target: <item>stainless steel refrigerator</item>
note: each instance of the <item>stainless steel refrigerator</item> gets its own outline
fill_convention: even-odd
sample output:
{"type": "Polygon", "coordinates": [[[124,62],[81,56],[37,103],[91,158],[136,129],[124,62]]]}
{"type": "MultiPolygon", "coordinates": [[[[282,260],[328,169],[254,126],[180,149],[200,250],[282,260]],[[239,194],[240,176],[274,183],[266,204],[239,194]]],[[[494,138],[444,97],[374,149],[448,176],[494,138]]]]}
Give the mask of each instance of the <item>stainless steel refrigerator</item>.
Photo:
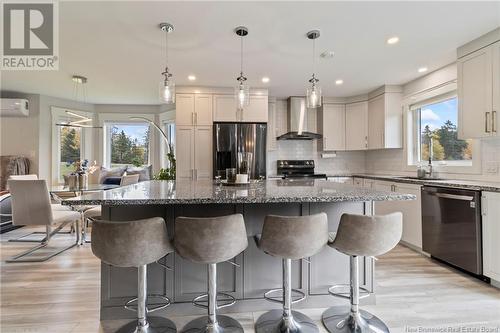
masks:
{"type": "Polygon", "coordinates": [[[213,165],[214,177],[218,175],[225,179],[225,172],[227,168],[237,168],[237,163],[238,153],[252,153],[253,158],[251,163],[250,174],[250,179],[258,179],[262,177],[266,177],[266,148],[267,124],[263,123],[228,123],[214,123],[213,138],[213,165]]]}

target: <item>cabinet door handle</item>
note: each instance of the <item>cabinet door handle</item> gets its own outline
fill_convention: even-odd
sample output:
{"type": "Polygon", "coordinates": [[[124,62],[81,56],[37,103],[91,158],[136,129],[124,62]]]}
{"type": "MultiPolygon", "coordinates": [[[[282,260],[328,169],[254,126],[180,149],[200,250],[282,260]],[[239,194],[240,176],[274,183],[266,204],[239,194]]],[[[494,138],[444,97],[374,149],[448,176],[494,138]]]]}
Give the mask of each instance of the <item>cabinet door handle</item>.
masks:
{"type": "Polygon", "coordinates": [[[194,113],[195,117],[195,125],[197,125],[197,113],[196,112],[194,113]]]}
{"type": "Polygon", "coordinates": [[[192,125],[195,125],[195,119],[194,116],[195,118],[195,114],[193,111],[192,113],[192,125]]]}
{"type": "Polygon", "coordinates": [[[490,115],[490,112],[485,112],[485,131],[486,133],[490,133],[489,127],[488,124],[488,119],[490,115]]]}
{"type": "Polygon", "coordinates": [[[496,120],[497,116],[496,118],[497,111],[492,111],[491,119],[492,125],[492,132],[495,133],[497,132],[496,126],[497,118],[496,120]]]}

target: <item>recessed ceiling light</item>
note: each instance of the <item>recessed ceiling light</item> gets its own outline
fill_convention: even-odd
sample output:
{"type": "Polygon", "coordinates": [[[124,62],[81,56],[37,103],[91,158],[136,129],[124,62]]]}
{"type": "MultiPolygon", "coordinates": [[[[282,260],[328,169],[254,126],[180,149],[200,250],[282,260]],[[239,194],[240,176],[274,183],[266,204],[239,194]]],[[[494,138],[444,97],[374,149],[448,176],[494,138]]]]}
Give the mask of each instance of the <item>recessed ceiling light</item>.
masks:
{"type": "Polygon", "coordinates": [[[189,75],[188,78],[188,80],[192,81],[196,80],[196,76],[192,75],[189,75]]]}
{"type": "Polygon", "coordinates": [[[420,67],[419,69],[418,67],[418,72],[421,73],[425,72],[429,69],[426,67],[420,67]]]}
{"type": "Polygon", "coordinates": [[[391,37],[387,39],[387,44],[391,45],[395,44],[399,42],[399,37],[395,36],[393,37],[391,37]]]}
{"type": "Polygon", "coordinates": [[[330,51],[329,50],[322,52],[320,55],[321,58],[330,59],[328,58],[333,58],[334,54],[334,51],[330,51]]]}
{"type": "Polygon", "coordinates": [[[270,80],[270,78],[268,77],[263,77],[262,80],[263,83],[268,83],[270,80]]]}
{"type": "Polygon", "coordinates": [[[335,81],[335,84],[338,85],[342,85],[343,84],[343,80],[341,79],[339,79],[335,81]]]}

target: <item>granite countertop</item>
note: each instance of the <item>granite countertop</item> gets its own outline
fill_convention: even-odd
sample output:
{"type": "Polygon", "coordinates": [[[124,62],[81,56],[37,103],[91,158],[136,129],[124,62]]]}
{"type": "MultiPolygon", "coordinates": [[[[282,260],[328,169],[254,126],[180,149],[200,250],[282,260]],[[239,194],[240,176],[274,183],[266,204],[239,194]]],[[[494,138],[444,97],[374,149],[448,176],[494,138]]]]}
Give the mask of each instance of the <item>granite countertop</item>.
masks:
{"type": "Polygon", "coordinates": [[[445,179],[427,179],[405,178],[406,176],[381,175],[365,174],[353,174],[352,177],[363,178],[378,180],[388,181],[412,184],[421,185],[426,185],[442,187],[447,187],[483,191],[500,192],[500,182],[491,182],[479,181],[467,180],[445,179]]]}
{"type": "Polygon", "coordinates": [[[272,203],[295,202],[327,202],[413,200],[417,198],[413,195],[390,192],[384,192],[321,180],[285,180],[279,179],[269,180],[257,181],[249,185],[232,186],[218,185],[211,180],[197,181],[184,180],[172,181],[149,181],[101,192],[85,194],[79,197],[64,200],[62,205],[136,205],[159,204],[201,204],[224,203],[272,203]]]}

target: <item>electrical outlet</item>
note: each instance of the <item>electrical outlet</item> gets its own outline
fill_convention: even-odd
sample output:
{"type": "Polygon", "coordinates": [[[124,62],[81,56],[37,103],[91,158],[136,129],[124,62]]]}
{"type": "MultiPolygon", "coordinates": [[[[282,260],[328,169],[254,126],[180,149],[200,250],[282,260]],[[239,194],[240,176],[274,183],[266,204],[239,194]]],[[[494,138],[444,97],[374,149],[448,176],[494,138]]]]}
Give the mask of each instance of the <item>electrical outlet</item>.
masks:
{"type": "Polygon", "coordinates": [[[486,163],[486,173],[491,174],[497,174],[498,172],[498,162],[494,161],[490,161],[486,163]]]}

